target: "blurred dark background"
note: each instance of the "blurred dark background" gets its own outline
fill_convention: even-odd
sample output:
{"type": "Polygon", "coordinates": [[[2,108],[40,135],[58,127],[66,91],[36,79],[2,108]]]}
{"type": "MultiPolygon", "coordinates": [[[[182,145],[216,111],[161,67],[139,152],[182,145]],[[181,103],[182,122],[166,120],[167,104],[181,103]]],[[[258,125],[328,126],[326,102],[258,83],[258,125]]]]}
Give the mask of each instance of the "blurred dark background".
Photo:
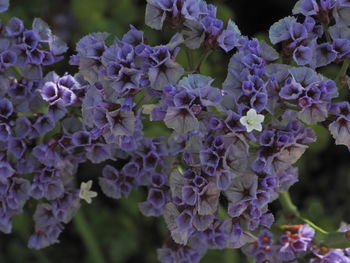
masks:
{"type": "MultiPolygon", "coordinates": [[[[20,0],[11,0],[11,9],[0,17],[6,22],[10,17],[16,16],[24,20],[27,27],[30,27],[33,17],[40,17],[51,25],[52,30],[69,44],[70,48],[65,60],[55,69],[60,73],[75,71],[67,63],[67,59],[74,51],[75,43],[86,34],[98,31],[105,31],[120,37],[127,31],[129,23],[144,31],[147,37],[154,44],[166,43],[170,38],[170,34],[157,32],[144,26],[145,1],[141,0],[20,0]]],[[[330,231],[335,231],[342,220],[350,222],[350,207],[347,202],[350,194],[350,153],[344,146],[335,146],[333,140],[326,129],[320,126],[313,126],[319,137],[318,143],[314,143],[298,163],[300,170],[300,182],[291,188],[292,197],[304,216],[330,231]]],[[[137,203],[145,199],[145,192],[135,190],[127,200],[113,200],[106,198],[99,192],[99,197],[90,205],[83,204],[82,208],[88,223],[89,228],[103,252],[107,263],[149,263],[156,262],[156,249],[160,246],[167,233],[162,218],[144,218],[138,210],[137,203]]],[[[68,224],[61,236],[61,242],[38,252],[26,248],[26,243],[33,228],[33,223],[30,214],[28,212],[14,218],[14,234],[8,235],[0,234],[0,263],[50,263],[73,262],[94,263],[83,243],[74,224],[68,224]]],[[[214,0],[209,2],[218,6],[218,17],[226,21],[230,19],[236,22],[243,34],[266,40],[269,27],[278,20],[290,14],[296,0],[214,0]]],[[[203,67],[203,72],[217,79],[217,85],[225,78],[229,57],[220,52],[215,52],[203,67]]],[[[247,262],[239,252],[231,250],[209,252],[201,262],[207,263],[215,261],[222,263],[235,262],[247,262]]],[[[78,176],[80,180],[94,179],[100,175],[102,166],[94,166],[86,164],[79,168],[78,176]]],[[[337,67],[331,67],[322,73],[330,77],[336,75],[337,67]]],[[[273,212],[278,215],[279,205],[277,201],[270,206],[273,212]]],[[[186,64],[180,53],[179,61],[186,64]]]]}

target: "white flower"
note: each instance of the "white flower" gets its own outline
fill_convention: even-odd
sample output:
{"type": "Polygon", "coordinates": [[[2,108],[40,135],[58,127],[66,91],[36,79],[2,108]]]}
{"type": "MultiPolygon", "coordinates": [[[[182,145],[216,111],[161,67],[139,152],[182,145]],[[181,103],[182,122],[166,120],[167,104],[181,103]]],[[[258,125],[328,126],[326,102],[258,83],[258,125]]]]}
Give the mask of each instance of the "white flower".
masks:
{"type": "Polygon", "coordinates": [[[80,188],[79,197],[84,200],[89,204],[91,203],[91,198],[92,198],[97,196],[97,192],[91,191],[90,191],[92,184],[92,180],[87,181],[89,182],[82,182],[80,188]]]}
{"type": "Polygon", "coordinates": [[[246,127],[248,133],[254,130],[261,131],[262,131],[262,124],[261,124],[264,120],[264,115],[258,114],[257,113],[255,109],[250,109],[247,113],[247,115],[240,118],[240,123],[246,127]]]}

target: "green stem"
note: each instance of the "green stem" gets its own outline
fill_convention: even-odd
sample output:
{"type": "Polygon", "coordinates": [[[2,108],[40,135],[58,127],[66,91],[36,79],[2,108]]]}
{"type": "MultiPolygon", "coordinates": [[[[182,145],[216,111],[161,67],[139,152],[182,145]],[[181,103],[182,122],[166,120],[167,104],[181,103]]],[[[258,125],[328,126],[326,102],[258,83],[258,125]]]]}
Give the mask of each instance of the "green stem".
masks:
{"type": "Polygon", "coordinates": [[[341,68],[338,74],[335,79],[335,81],[338,85],[339,83],[339,81],[346,75],[350,62],[350,60],[349,59],[345,59],[347,60],[344,60],[341,68]]]}
{"type": "Polygon", "coordinates": [[[293,217],[298,217],[299,215],[299,213],[296,206],[293,203],[291,199],[290,195],[288,191],[286,191],[279,194],[279,202],[281,203],[282,209],[284,213],[288,218],[293,217]]]}
{"type": "Polygon", "coordinates": [[[329,234],[328,232],[316,225],[311,221],[307,219],[300,216],[298,218],[305,222],[305,223],[309,225],[316,230],[323,234],[329,234]]]}
{"type": "Polygon", "coordinates": [[[23,74],[19,67],[13,66],[15,67],[12,67],[13,70],[15,74],[16,79],[19,79],[23,77],[23,74]]]}
{"type": "Polygon", "coordinates": [[[311,221],[307,219],[302,217],[299,213],[296,206],[293,203],[291,199],[288,191],[280,193],[279,200],[282,206],[282,208],[286,216],[293,217],[297,217],[305,223],[309,225],[317,231],[314,238],[314,244],[319,245],[325,246],[329,248],[338,248],[342,249],[350,247],[350,231],[345,232],[328,232],[323,229],[315,224],[311,221]]]}
{"type": "Polygon", "coordinates": [[[185,50],[187,58],[188,64],[189,69],[192,69],[193,67],[193,61],[192,54],[188,48],[185,49],[185,50]]]}
{"type": "Polygon", "coordinates": [[[200,60],[195,69],[195,72],[200,73],[200,69],[202,65],[203,63],[204,65],[204,63],[208,57],[212,52],[212,50],[208,49],[204,52],[204,53],[200,60]]]}
{"type": "Polygon", "coordinates": [[[322,23],[324,28],[325,35],[328,43],[332,42],[330,35],[328,31],[328,25],[326,23],[322,23]]]}
{"type": "Polygon", "coordinates": [[[141,93],[138,101],[137,101],[134,107],[135,112],[136,111],[142,107],[143,106],[146,99],[145,95],[143,92],[142,95],[141,93]]]}
{"type": "Polygon", "coordinates": [[[93,262],[98,263],[105,263],[103,256],[101,251],[85,218],[81,210],[76,213],[73,219],[75,226],[80,235],[85,246],[93,261],[93,262]]]}

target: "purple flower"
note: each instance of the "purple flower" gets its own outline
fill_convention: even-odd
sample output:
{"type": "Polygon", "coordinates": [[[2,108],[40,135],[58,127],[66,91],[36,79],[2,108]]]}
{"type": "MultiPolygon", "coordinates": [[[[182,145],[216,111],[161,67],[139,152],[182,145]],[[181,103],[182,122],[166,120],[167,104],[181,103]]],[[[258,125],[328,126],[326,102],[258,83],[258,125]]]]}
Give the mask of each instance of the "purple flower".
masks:
{"type": "Polygon", "coordinates": [[[337,58],[337,53],[333,48],[333,46],[329,43],[325,43],[318,45],[316,49],[316,66],[319,67],[327,65],[332,62],[337,58]]]}
{"type": "Polygon", "coordinates": [[[59,94],[58,88],[56,84],[57,83],[50,82],[46,82],[43,87],[41,91],[41,94],[42,98],[46,101],[51,102],[57,99],[58,97],[58,92],[59,94]]]}
{"type": "Polygon", "coordinates": [[[9,21],[5,29],[7,34],[8,35],[12,37],[13,36],[17,36],[21,34],[23,32],[24,28],[23,22],[18,18],[16,17],[12,17],[9,21]]]}
{"type": "Polygon", "coordinates": [[[0,54],[0,60],[2,64],[6,67],[14,66],[17,60],[17,56],[16,53],[10,50],[6,50],[0,54]]]}
{"type": "Polygon", "coordinates": [[[312,63],[313,55],[312,49],[310,47],[300,45],[302,46],[298,46],[293,52],[293,58],[295,62],[299,65],[303,65],[310,64],[312,63]]]}
{"type": "Polygon", "coordinates": [[[6,179],[9,178],[15,174],[15,170],[12,168],[10,164],[4,161],[0,161],[0,182],[2,183],[6,183],[6,179]]]}
{"type": "Polygon", "coordinates": [[[5,98],[1,98],[0,101],[0,117],[7,119],[9,117],[10,117],[13,112],[13,106],[11,102],[7,99],[5,98]]]}
{"type": "Polygon", "coordinates": [[[256,198],[257,182],[257,178],[254,174],[250,176],[246,175],[245,176],[241,176],[233,179],[231,185],[225,192],[227,196],[227,197],[231,202],[236,203],[243,201],[247,201],[252,200],[256,198]]]}
{"type": "Polygon", "coordinates": [[[219,33],[223,26],[223,22],[221,20],[214,18],[210,16],[205,16],[200,22],[202,25],[205,31],[206,32],[210,35],[212,36],[216,36],[219,33]]]}
{"type": "Polygon", "coordinates": [[[181,133],[186,133],[193,130],[198,129],[199,125],[198,121],[192,112],[188,107],[169,107],[166,114],[164,121],[167,126],[168,127],[174,129],[176,132],[181,133]]]}
{"type": "Polygon", "coordinates": [[[136,119],[133,112],[125,111],[119,109],[107,113],[107,119],[110,126],[111,133],[115,136],[122,135],[129,135],[133,134],[135,127],[136,119]]]}

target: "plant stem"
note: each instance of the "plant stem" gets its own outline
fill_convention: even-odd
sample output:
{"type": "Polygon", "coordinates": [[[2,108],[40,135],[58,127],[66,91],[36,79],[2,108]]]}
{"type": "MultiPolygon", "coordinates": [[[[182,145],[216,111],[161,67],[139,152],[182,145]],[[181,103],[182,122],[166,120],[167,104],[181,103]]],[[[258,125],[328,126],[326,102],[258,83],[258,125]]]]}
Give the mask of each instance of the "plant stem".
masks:
{"type": "Polygon", "coordinates": [[[204,63],[208,57],[212,52],[212,50],[208,49],[204,52],[204,53],[202,57],[201,56],[200,60],[195,69],[195,72],[200,73],[200,69],[202,65],[203,63],[204,65],[204,63]]]}
{"type": "Polygon", "coordinates": [[[327,42],[330,42],[328,43],[332,42],[330,35],[328,31],[328,25],[326,23],[322,23],[322,25],[323,25],[326,38],[327,42]]]}
{"type": "Polygon", "coordinates": [[[281,202],[282,209],[284,213],[288,218],[293,217],[298,217],[299,215],[299,213],[296,206],[293,203],[291,199],[290,195],[288,191],[286,191],[281,193],[280,192],[279,198],[280,204],[281,202]]]}
{"type": "Polygon", "coordinates": [[[349,59],[345,59],[347,60],[344,60],[341,68],[338,74],[335,79],[335,82],[339,84],[339,81],[346,75],[350,62],[350,60],[349,59]]]}
{"type": "Polygon", "coordinates": [[[83,214],[81,210],[79,210],[73,219],[75,226],[80,235],[81,238],[88,252],[95,263],[105,263],[102,253],[97,243],[83,214]]]}
{"type": "Polygon", "coordinates": [[[15,76],[18,80],[19,79],[23,77],[23,74],[19,67],[14,66],[13,68],[12,66],[13,72],[14,70],[15,76]]]}
{"type": "Polygon", "coordinates": [[[293,204],[288,191],[280,193],[279,200],[283,210],[286,216],[290,216],[297,217],[305,223],[309,225],[316,230],[316,234],[314,238],[314,244],[319,245],[325,246],[329,248],[338,248],[342,249],[350,247],[350,231],[344,232],[328,232],[323,229],[315,224],[311,221],[307,219],[302,217],[299,213],[296,206],[293,204]]]}
{"type": "Polygon", "coordinates": [[[185,50],[187,58],[188,64],[189,69],[192,69],[193,67],[193,61],[192,54],[188,48],[185,49],[185,50]]]}
{"type": "Polygon", "coordinates": [[[308,224],[313,228],[323,234],[329,234],[328,232],[316,225],[311,221],[307,219],[300,216],[299,215],[299,219],[300,219],[306,223],[307,224],[308,224]]]}

